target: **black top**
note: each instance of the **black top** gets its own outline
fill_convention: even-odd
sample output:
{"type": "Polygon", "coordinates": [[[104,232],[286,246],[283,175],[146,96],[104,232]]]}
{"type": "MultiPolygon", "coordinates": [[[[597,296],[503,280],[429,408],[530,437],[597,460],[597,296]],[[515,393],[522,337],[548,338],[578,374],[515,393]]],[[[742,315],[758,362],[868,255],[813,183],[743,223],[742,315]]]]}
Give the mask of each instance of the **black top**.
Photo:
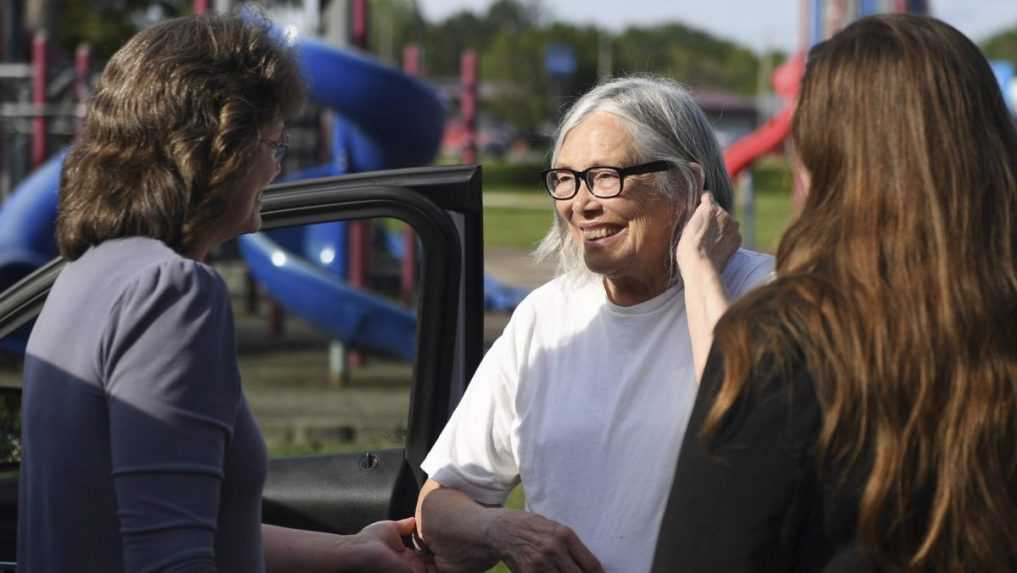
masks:
{"type": "Polygon", "coordinates": [[[707,364],[678,462],[670,496],[660,530],[652,572],[659,573],[699,573],[786,572],[863,573],[878,569],[859,554],[854,540],[860,483],[851,483],[837,492],[819,480],[815,459],[815,445],[823,417],[812,379],[803,367],[792,368],[790,377],[751,379],[713,438],[707,444],[699,435],[723,379],[721,355],[714,349],[707,364]]]}

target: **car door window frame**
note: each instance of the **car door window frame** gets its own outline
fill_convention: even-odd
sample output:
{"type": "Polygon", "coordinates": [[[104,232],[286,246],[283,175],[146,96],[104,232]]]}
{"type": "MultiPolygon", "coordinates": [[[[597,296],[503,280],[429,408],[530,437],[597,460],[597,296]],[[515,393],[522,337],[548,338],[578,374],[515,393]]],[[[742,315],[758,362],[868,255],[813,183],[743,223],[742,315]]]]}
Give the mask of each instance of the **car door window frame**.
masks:
{"type": "MultiPolygon", "coordinates": [[[[266,189],[262,206],[262,230],[295,225],[391,216],[412,226],[421,243],[416,351],[404,454],[419,484],[424,478],[420,465],[465,389],[482,356],[483,302],[481,166],[468,165],[401,169],[276,184],[266,189]]],[[[0,339],[9,335],[38,316],[50,289],[66,262],[58,257],[0,294],[0,339]]]]}

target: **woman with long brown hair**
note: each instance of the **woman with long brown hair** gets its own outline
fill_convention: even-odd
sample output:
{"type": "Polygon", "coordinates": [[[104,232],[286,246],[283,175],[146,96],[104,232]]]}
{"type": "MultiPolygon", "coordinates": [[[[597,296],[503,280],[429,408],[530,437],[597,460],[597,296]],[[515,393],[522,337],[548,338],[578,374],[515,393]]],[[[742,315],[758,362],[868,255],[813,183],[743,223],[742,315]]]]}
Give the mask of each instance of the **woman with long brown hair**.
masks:
{"type": "Polygon", "coordinates": [[[811,51],[793,129],[795,145],[811,185],[801,216],[785,234],[778,251],[776,280],[735,303],[717,325],[714,345],[680,457],[657,547],[654,571],[1017,571],[1017,133],[990,68],[977,47],[954,28],[933,19],[902,14],[861,19],[811,51]]]}

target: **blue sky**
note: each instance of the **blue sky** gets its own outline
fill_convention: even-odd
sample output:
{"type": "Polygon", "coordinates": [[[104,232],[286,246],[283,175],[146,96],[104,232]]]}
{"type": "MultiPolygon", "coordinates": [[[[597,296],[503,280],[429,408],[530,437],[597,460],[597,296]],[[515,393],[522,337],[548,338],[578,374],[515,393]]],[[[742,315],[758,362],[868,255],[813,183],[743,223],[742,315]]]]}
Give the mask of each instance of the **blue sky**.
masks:
{"type": "MultiPolygon", "coordinates": [[[[792,50],[799,45],[801,0],[543,0],[542,5],[557,19],[578,23],[592,22],[616,31],[633,24],[651,24],[669,20],[679,20],[743,44],[758,51],[770,47],[792,50]]],[[[1017,26],[1017,0],[930,0],[934,16],[949,22],[973,39],[979,41],[997,31],[1017,26]]],[[[441,19],[460,9],[485,10],[492,0],[416,0],[424,15],[431,20],[441,19]]]]}

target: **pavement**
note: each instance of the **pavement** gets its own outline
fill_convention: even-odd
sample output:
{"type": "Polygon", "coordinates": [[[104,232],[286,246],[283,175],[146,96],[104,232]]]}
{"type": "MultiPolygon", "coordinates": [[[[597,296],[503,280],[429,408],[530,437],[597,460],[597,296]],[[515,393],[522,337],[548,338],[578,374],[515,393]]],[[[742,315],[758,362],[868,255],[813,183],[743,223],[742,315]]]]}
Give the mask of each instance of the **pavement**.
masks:
{"type": "Polygon", "coordinates": [[[487,248],[485,252],[485,270],[496,279],[510,285],[531,289],[538,287],[554,277],[555,265],[551,262],[538,263],[530,252],[509,248],[487,248]]]}

